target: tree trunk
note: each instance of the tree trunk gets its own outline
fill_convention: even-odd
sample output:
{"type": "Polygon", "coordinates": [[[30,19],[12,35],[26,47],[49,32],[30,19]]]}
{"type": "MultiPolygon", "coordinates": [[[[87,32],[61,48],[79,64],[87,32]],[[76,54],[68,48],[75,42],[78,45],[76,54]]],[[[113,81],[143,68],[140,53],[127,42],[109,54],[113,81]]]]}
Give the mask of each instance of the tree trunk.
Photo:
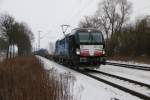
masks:
{"type": "Polygon", "coordinates": [[[12,46],[12,56],[14,59],[15,55],[14,45],[14,43],[12,46]]]}
{"type": "Polygon", "coordinates": [[[10,58],[12,58],[12,43],[10,46],[10,58]]]}
{"type": "Polygon", "coordinates": [[[9,44],[7,47],[7,50],[6,59],[10,58],[9,57],[9,44]]]}
{"type": "Polygon", "coordinates": [[[114,32],[114,26],[112,22],[112,29],[111,38],[113,36],[114,32]]]}

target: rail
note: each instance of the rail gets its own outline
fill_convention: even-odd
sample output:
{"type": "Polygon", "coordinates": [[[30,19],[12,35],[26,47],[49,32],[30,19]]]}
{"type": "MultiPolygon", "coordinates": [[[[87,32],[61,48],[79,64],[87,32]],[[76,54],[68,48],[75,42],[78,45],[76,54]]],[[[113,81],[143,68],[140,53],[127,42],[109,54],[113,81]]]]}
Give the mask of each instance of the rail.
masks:
{"type": "MultiPolygon", "coordinates": [[[[77,71],[87,76],[97,80],[99,81],[107,84],[119,89],[127,93],[129,93],[134,96],[138,97],[145,100],[150,100],[150,96],[148,96],[144,94],[140,93],[136,91],[125,87],[117,84],[104,79],[96,76],[95,75],[91,75],[91,74],[85,71],[77,71]]],[[[97,72],[99,71],[95,71],[93,72],[97,72]]],[[[102,74],[101,71],[100,73],[102,74]]],[[[140,84],[142,83],[137,83],[140,84]]],[[[129,81],[129,80],[128,79],[128,81],[129,81]]],[[[149,89],[149,86],[148,87],[149,89]]]]}
{"type": "Polygon", "coordinates": [[[115,66],[128,68],[141,70],[148,71],[150,71],[150,67],[142,66],[136,65],[124,64],[111,62],[106,62],[106,65],[111,65],[115,66]]]}

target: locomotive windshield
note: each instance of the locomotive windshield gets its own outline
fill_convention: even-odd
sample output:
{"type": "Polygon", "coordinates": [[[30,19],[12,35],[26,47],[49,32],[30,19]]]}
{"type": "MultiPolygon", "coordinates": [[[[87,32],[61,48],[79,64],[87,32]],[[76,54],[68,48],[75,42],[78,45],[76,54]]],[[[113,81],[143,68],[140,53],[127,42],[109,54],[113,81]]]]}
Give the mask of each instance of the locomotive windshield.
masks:
{"type": "Polygon", "coordinates": [[[85,43],[89,42],[88,43],[92,42],[96,43],[103,42],[103,38],[102,33],[94,32],[88,33],[90,32],[80,32],[78,33],[79,37],[79,41],[82,42],[87,42],[85,43]]]}

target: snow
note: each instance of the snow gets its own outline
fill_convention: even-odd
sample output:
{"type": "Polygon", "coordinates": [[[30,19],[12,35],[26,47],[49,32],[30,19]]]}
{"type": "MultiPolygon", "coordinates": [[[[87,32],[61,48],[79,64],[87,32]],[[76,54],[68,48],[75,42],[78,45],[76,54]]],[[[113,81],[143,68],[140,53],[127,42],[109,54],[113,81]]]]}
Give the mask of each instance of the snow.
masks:
{"type": "Polygon", "coordinates": [[[126,93],[109,85],[103,83],[91,78],[87,76],[77,72],[68,68],[58,64],[54,62],[38,56],[39,59],[44,63],[44,67],[46,70],[50,70],[50,69],[54,68],[60,73],[69,73],[73,75],[76,79],[74,86],[74,90],[73,93],[76,97],[77,96],[81,98],[78,100],[140,100],[140,99],[128,93],[126,93]]]}
{"type": "Polygon", "coordinates": [[[123,77],[134,80],[148,84],[150,84],[150,71],[146,71],[135,69],[126,68],[110,65],[104,65],[106,66],[102,65],[98,70],[102,71],[103,72],[109,73],[115,75],[123,77]]]}
{"type": "Polygon", "coordinates": [[[99,74],[95,73],[90,73],[93,75],[99,77],[108,81],[112,81],[111,82],[119,85],[127,88],[138,92],[139,93],[149,96],[150,96],[150,89],[146,88],[148,87],[143,87],[135,84],[133,83],[128,82],[123,80],[121,80],[111,77],[99,74]]]}

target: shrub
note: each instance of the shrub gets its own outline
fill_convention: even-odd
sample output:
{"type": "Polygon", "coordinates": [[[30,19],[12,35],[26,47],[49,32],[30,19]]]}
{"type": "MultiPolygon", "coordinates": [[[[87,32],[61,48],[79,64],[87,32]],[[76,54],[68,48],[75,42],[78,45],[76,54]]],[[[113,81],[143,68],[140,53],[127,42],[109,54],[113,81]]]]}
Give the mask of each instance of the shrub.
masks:
{"type": "Polygon", "coordinates": [[[52,69],[48,71],[45,71],[43,68],[42,63],[38,61],[35,57],[31,56],[29,57],[18,57],[8,60],[6,60],[1,63],[0,64],[0,100],[73,100],[76,98],[71,94],[73,87],[74,79],[71,75],[65,74],[58,74],[56,70],[52,69]]]}

